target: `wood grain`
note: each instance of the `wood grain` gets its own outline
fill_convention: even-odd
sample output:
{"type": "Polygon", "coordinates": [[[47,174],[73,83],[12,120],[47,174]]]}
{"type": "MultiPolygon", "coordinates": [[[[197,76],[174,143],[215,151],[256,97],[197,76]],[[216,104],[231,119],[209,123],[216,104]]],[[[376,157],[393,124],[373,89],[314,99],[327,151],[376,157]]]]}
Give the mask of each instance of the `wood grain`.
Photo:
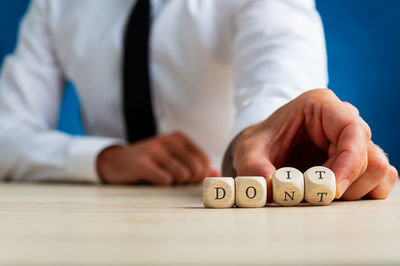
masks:
{"type": "Polygon", "coordinates": [[[280,205],[285,206],[293,206],[298,204],[303,201],[304,197],[304,177],[302,173],[298,169],[290,167],[284,167],[277,170],[272,176],[272,188],[273,200],[280,205]]]}
{"type": "Polygon", "coordinates": [[[326,167],[320,166],[314,166],[307,170],[304,174],[304,192],[305,196],[304,199],[308,202],[313,205],[328,205],[335,198],[336,190],[336,182],[335,175],[332,170],[326,167]]]}
{"type": "Polygon", "coordinates": [[[258,208],[266,206],[267,196],[267,187],[265,178],[262,176],[239,176],[235,178],[236,203],[236,207],[254,208],[258,208]]]}
{"type": "Polygon", "coordinates": [[[234,206],[235,200],[235,180],[231,177],[206,177],[203,182],[203,201],[204,207],[213,208],[230,208],[234,206]]]}
{"type": "Polygon", "coordinates": [[[115,187],[80,185],[21,184],[0,184],[0,265],[149,265],[208,265],[301,264],[359,264],[368,265],[400,264],[400,189],[398,185],[388,200],[366,200],[350,202],[334,201],[330,206],[315,206],[303,205],[291,208],[273,206],[256,209],[233,208],[229,209],[207,209],[202,206],[202,186],[164,188],[146,187],[115,187]]]}

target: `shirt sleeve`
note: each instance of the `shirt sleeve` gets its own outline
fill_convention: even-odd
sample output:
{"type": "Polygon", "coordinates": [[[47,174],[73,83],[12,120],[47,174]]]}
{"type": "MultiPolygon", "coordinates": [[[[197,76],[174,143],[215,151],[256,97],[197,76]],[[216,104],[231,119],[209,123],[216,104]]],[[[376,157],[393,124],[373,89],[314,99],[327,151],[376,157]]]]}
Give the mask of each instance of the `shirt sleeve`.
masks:
{"type": "Polygon", "coordinates": [[[250,1],[244,1],[235,16],[235,24],[236,28],[234,45],[235,96],[236,118],[231,135],[231,139],[244,129],[251,125],[266,119],[277,109],[307,90],[326,87],[328,82],[325,43],[322,24],[313,0],[254,0],[250,1]]]}
{"type": "Polygon", "coordinates": [[[73,136],[56,131],[59,109],[64,87],[64,78],[52,47],[51,31],[49,25],[49,12],[48,3],[43,0],[33,1],[21,25],[18,44],[14,53],[5,59],[0,78],[0,180],[36,181],[38,180],[100,182],[96,169],[96,160],[98,153],[106,147],[123,143],[122,140],[101,137],[87,136],[73,136]]]}

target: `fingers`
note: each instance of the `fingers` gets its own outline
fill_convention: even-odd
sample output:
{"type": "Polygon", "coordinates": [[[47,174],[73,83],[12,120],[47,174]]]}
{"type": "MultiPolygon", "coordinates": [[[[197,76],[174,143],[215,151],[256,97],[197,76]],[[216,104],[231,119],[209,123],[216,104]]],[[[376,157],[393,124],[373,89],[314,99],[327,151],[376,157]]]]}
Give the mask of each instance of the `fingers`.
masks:
{"type": "Polygon", "coordinates": [[[266,178],[267,184],[267,202],[272,202],[272,176],[276,169],[266,156],[259,156],[256,152],[250,154],[244,155],[240,161],[235,167],[238,176],[262,176],[266,178]]]}
{"type": "Polygon", "coordinates": [[[221,172],[217,170],[213,169],[211,169],[209,173],[208,175],[207,173],[207,176],[212,177],[221,177],[221,172]]]}
{"type": "Polygon", "coordinates": [[[144,167],[147,174],[139,180],[142,181],[146,181],[150,182],[155,185],[164,186],[168,186],[172,184],[174,179],[172,175],[167,171],[160,167],[152,161],[149,161],[145,163],[142,163],[142,167],[144,167]]]}
{"type": "Polygon", "coordinates": [[[371,191],[383,181],[388,177],[390,170],[390,165],[387,158],[382,150],[370,140],[368,151],[368,164],[367,169],[364,174],[363,174],[352,183],[350,187],[346,190],[342,196],[342,199],[349,200],[355,200],[361,198],[371,191]]]}
{"type": "MultiPolygon", "coordinates": [[[[351,199],[357,199],[367,195],[373,198],[383,198],[387,196],[393,187],[398,177],[396,169],[390,165],[384,154],[371,140],[371,131],[368,125],[359,115],[358,109],[348,103],[340,101],[331,90],[313,90],[302,95],[278,110],[262,123],[250,127],[243,131],[235,146],[232,165],[238,175],[260,175],[269,178],[275,170],[273,164],[279,166],[285,163],[291,148],[301,147],[302,142],[310,140],[321,150],[327,151],[328,159],[324,164],[336,174],[337,188],[336,198],[351,199]]],[[[302,157],[296,157],[297,161],[301,161],[302,157]]]]}
{"type": "Polygon", "coordinates": [[[356,179],[365,172],[368,161],[368,146],[370,141],[371,135],[370,129],[366,124],[357,114],[354,110],[350,111],[349,106],[339,101],[333,103],[325,104],[322,110],[322,122],[324,131],[330,142],[328,153],[330,158],[325,165],[335,172],[337,183],[337,189],[336,198],[341,197],[346,190],[356,179]]]}
{"type": "Polygon", "coordinates": [[[168,171],[173,177],[176,184],[182,184],[187,183],[190,181],[191,175],[190,171],[187,166],[173,156],[169,154],[166,150],[162,149],[161,148],[157,155],[157,158],[155,159],[161,167],[168,171]]]}
{"type": "Polygon", "coordinates": [[[204,151],[185,135],[183,133],[179,132],[174,132],[176,133],[173,133],[175,137],[182,141],[182,144],[183,142],[185,148],[189,150],[194,156],[194,158],[195,158],[200,161],[200,171],[198,175],[195,175],[192,181],[194,183],[200,182],[207,176],[211,169],[210,168],[210,162],[207,155],[206,155],[204,151]]]}
{"type": "MultiPolygon", "coordinates": [[[[204,152],[191,141],[181,133],[173,133],[173,134],[152,138],[137,142],[125,147],[115,147],[106,149],[100,153],[96,161],[97,170],[103,181],[112,184],[131,184],[143,182],[149,182],[158,185],[169,185],[173,183],[179,184],[199,182],[203,180],[211,171],[208,159],[204,152]]],[[[213,172],[213,175],[219,175],[219,172],[213,172]]]]}
{"type": "Polygon", "coordinates": [[[368,142],[366,143],[368,139],[363,130],[356,124],[350,124],[344,128],[340,134],[336,150],[330,159],[327,163],[332,162],[330,168],[336,174],[337,188],[336,198],[341,197],[344,192],[365,170],[367,165],[368,156],[367,152],[368,142]]]}
{"type": "Polygon", "coordinates": [[[370,192],[368,194],[369,197],[373,199],[385,199],[393,188],[398,180],[398,173],[396,169],[392,166],[389,167],[389,172],[388,174],[383,181],[370,192]]]}
{"type": "Polygon", "coordinates": [[[180,133],[173,133],[173,134],[165,136],[162,140],[170,154],[184,164],[189,170],[191,174],[190,183],[196,183],[201,182],[210,171],[210,164],[208,159],[204,152],[199,149],[194,143],[180,133]]]}
{"type": "Polygon", "coordinates": [[[187,136],[180,132],[174,132],[176,133],[172,133],[178,138],[181,139],[185,146],[190,150],[201,160],[204,165],[209,165],[210,163],[208,157],[201,148],[197,146],[194,142],[187,137],[187,136]]]}
{"type": "Polygon", "coordinates": [[[237,176],[262,176],[266,178],[267,188],[267,202],[272,202],[272,176],[276,169],[271,161],[269,157],[265,132],[264,130],[258,130],[258,127],[252,126],[240,134],[236,141],[234,148],[233,160],[232,164],[237,176]]]}
{"type": "Polygon", "coordinates": [[[327,139],[329,143],[328,150],[329,158],[324,165],[330,168],[335,172],[337,184],[337,189],[336,198],[342,198],[348,200],[358,199],[366,195],[375,198],[383,198],[387,196],[393,187],[398,177],[397,171],[390,165],[383,151],[371,141],[371,131],[368,125],[359,115],[359,110],[349,103],[340,101],[332,92],[324,90],[317,90],[304,95],[306,102],[304,110],[305,120],[307,131],[314,143],[319,144],[319,147],[323,147],[327,139]]]}
{"type": "Polygon", "coordinates": [[[371,137],[371,132],[369,127],[361,118],[357,109],[349,103],[343,102],[335,96],[333,92],[328,90],[314,90],[302,95],[305,100],[304,111],[306,129],[308,134],[313,142],[323,149],[327,149],[329,158],[324,165],[332,169],[336,175],[337,185],[337,189],[336,198],[340,198],[350,185],[360,176],[365,172],[368,162],[368,147],[371,137]]]}
{"type": "Polygon", "coordinates": [[[345,107],[346,108],[356,116],[359,116],[359,111],[355,106],[348,102],[344,101],[342,102],[345,107]]]}

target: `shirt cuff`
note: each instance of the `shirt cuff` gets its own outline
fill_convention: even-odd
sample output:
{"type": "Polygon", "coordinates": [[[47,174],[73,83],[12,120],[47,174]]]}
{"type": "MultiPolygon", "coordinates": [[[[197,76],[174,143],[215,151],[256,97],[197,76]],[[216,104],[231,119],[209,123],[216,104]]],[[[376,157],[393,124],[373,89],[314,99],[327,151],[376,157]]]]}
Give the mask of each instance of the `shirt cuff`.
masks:
{"type": "Polygon", "coordinates": [[[100,137],[91,137],[78,137],[74,138],[73,142],[70,146],[68,150],[67,161],[67,167],[68,177],[76,181],[81,181],[95,183],[100,183],[101,180],[98,174],[96,165],[97,159],[98,154],[103,150],[108,147],[116,145],[125,145],[126,143],[124,140],[112,138],[100,137]]]}

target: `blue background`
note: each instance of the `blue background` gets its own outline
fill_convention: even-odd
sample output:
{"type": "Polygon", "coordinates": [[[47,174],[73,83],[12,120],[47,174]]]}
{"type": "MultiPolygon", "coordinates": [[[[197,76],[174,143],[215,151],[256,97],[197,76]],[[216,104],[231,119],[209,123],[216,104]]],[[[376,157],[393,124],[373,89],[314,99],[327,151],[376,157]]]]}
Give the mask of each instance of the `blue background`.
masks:
{"type": "MultiPolygon", "coordinates": [[[[400,19],[398,19],[398,10],[400,10],[400,1],[396,0],[379,1],[375,0],[317,0],[317,7],[321,15],[324,25],[327,43],[330,82],[329,87],[334,90],[341,99],[352,103],[359,109],[362,116],[371,126],[375,143],[379,144],[389,155],[392,164],[400,168],[400,142],[396,139],[400,129],[398,113],[400,94],[399,86],[400,58],[399,50],[400,40],[400,19]]],[[[0,2],[0,66],[5,54],[12,52],[15,45],[19,22],[28,4],[27,0],[0,2]]],[[[72,134],[83,134],[79,116],[79,103],[72,85],[66,84],[65,96],[60,112],[59,129],[72,134]]]]}

